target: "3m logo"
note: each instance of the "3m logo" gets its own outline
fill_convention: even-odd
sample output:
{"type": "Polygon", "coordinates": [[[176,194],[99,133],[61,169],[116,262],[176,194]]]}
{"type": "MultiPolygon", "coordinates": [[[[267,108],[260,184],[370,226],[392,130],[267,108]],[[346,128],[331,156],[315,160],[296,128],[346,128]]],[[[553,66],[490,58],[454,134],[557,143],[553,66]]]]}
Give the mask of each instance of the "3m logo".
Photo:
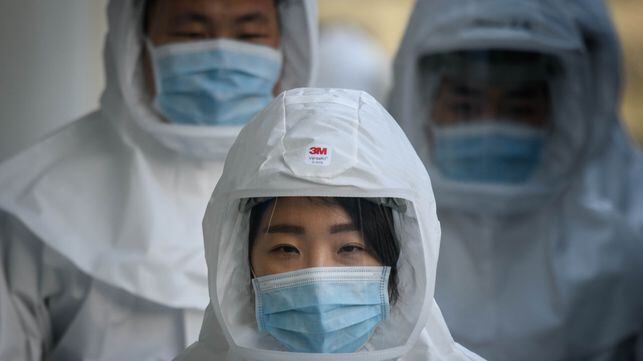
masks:
{"type": "Polygon", "coordinates": [[[309,154],[312,155],[327,155],[328,153],[328,148],[324,147],[310,147],[309,150],[309,154]]]}
{"type": "Polygon", "coordinates": [[[330,165],[332,156],[332,148],[326,145],[313,144],[306,147],[305,162],[306,164],[318,166],[326,166],[330,165]]]}

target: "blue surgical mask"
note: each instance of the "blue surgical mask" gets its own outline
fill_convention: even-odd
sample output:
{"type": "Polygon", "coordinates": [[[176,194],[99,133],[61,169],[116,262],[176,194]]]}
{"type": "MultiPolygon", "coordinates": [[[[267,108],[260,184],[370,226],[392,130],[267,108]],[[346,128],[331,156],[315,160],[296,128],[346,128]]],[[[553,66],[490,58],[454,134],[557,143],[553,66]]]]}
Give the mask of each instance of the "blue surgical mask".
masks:
{"type": "Polygon", "coordinates": [[[469,124],[446,127],[433,126],[433,148],[432,161],[440,174],[447,178],[458,181],[467,182],[498,183],[517,183],[524,182],[529,179],[540,162],[545,136],[544,130],[508,122],[481,122],[477,124],[469,124]]]}
{"type": "Polygon", "coordinates": [[[367,342],[374,329],[379,322],[388,318],[389,311],[388,294],[388,282],[390,267],[318,267],[260,277],[253,279],[256,307],[256,318],[260,331],[267,331],[282,344],[294,352],[323,353],[346,353],[355,352],[367,342]]]}
{"type": "Polygon", "coordinates": [[[156,91],[154,106],[169,122],[180,124],[203,125],[244,125],[273,99],[272,91],[280,76],[282,65],[282,54],[271,47],[225,39],[214,40],[171,44],[153,47],[148,40],[148,48],[153,66],[156,91]]]}

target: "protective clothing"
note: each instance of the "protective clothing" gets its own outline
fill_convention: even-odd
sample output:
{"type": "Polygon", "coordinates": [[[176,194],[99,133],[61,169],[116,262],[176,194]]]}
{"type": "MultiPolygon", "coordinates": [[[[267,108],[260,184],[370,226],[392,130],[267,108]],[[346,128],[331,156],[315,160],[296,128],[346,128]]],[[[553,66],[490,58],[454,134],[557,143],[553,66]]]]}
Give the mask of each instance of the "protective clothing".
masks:
{"type": "MultiPolygon", "coordinates": [[[[0,360],[12,360],[17,359],[24,354],[25,345],[28,345],[28,335],[22,327],[19,327],[20,323],[19,315],[12,302],[4,266],[0,268],[0,319],[3,319],[0,323],[0,360]]],[[[4,264],[5,260],[4,251],[4,247],[0,247],[0,266],[4,264]]]]}
{"type": "Polygon", "coordinates": [[[388,292],[388,279],[391,267],[316,267],[253,278],[256,314],[259,331],[267,330],[272,336],[286,346],[290,351],[314,353],[345,353],[354,352],[363,346],[370,337],[374,328],[379,322],[388,318],[389,311],[388,292]]]}
{"type": "Polygon", "coordinates": [[[179,356],[176,360],[331,360],[336,361],[359,360],[480,360],[452,340],[432,295],[440,235],[439,223],[436,217],[430,179],[407,139],[390,115],[368,94],[352,90],[300,88],[284,92],[243,129],[229,153],[222,176],[213,193],[203,223],[211,301],[206,313],[199,341],[179,356]],[[392,208],[394,227],[400,241],[400,257],[398,261],[398,302],[391,307],[389,318],[379,324],[366,344],[358,353],[320,354],[289,352],[267,332],[260,332],[255,317],[248,252],[249,217],[252,199],[276,196],[299,196],[362,197],[376,200],[392,208]],[[311,157],[324,158],[322,151],[311,153],[311,148],[325,150],[325,161],[307,162],[311,157]]]}
{"type": "Polygon", "coordinates": [[[604,4],[598,0],[550,1],[509,0],[503,1],[434,0],[417,3],[394,65],[395,83],[390,104],[391,111],[410,138],[432,177],[443,235],[437,278],[436,297],[456,340],[491,360],[573,360],[632,359],[632,346],[639,337],[642,320],[643,230],[643,167],[640,155],[627,140],[616,114],[620,85],[617,41],[604,4]],[[550,85],[551,117],[541,159],[530,181],[514,184],[487,184],[456,182],[441,177],[432,159],[430,141],[423,130],[429,120],[427,92],[433,87],[419,73],[418,60],[430,54],[462,50],[485,50],[489,49],[532,51],[553,56],[561,67],[560,75],[550,85]]]}
{"type": "Polygon", "coordinates": [[[280,52],[268,46],[257,45],[246,42],[224,39],[218,39],[207,41],[169,44],[154,48],[147,42],[153,65],[156,93],[154,103],[156,109],[170,122],[182,124],[227,125],[243,125],[268,104],[273,98],[272,91],[280,76],[282,65],[282,56],[280,52]]]}
{"type": "MultiPolygon", "coordinates": [[[[111,0],[107,8],[109,27],[105,45],[106,85],[99,110],[82,118],[0,165],[1,247],[5,247],[5,273],[14,308],[21,318],[19,328],[26,329],[33,352],[24,350],[14,360],[40,360],[45,352],[48,359],[137,360],[170,359],[196,338],[193,331],[199,327],[203,309],[208,303],[206,271],[200,225],[209,197],[222,169],[225,155],[240,130],[238,126],[207,127],[164,123],[153,109],[143,84],[141,53],[144,43],[141,24],[143,1],[111,0]]],[[[284,89],[309,84],[314,75],[316,38],[316,11],[314,1],[279,1],[282,52],[285,60],[280,84],[284,89]]]]}

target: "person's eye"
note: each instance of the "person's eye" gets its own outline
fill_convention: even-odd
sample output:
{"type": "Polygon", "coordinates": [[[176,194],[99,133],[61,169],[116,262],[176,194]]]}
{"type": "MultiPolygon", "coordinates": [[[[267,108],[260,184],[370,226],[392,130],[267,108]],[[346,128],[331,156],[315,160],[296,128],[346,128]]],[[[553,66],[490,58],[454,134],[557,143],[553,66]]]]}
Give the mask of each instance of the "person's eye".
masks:
{"type": "Polygon", "coordinates": [[[171,34],[174,38],[189,39],[193,40],[204,39],[208,37],[207,33],[199,31],[177,31],[171,34]]]}
{"type": "Polygon", "coordinates": [[[238,36],[238,40],[247,41],[255,41],[263,39],[267,37],[267,34],[261,33],[243,33],[238,36]]]}
{"type": "Polygon", "coordinates": [[[283,244],[272,248],[271,251],[272,252],[281,254],[292,255],[300,254],[299,250],[295,247],[291,245],[287,245],[283,244]]]}
{"type": "Polygon", "coordinates": [[[450,109],[453,114],[461,118],[467,119],[476,116],[479,112],[479,108],[472,103],[468,102],[455,102],[450,105],[450,109]]]}
{"type": "Polygon", "coordinates": [[[366,250],[364,246],[359,244],[345,244],[347,245],[343,245],[339,250],[338,253],[354,253],[365,252],[366,250]]]}
{"type": "Polygon", "coordinates": [[[509,109],[509,115],[515,117],[522,117],[531,116],[535,114],[536,112],[535,108],[531,106],[516,106],[518,107],[513,107],[509,109]]]}

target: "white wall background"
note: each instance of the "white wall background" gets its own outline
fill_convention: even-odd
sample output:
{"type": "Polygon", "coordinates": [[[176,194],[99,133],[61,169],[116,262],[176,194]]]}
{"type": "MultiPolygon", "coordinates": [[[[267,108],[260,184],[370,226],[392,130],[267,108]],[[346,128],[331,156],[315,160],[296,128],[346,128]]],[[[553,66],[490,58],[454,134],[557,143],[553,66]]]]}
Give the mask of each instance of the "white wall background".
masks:
{"type": "Polygon", "coordinates": [[[106,30],[105,11],[107,0],[0,0],[0,161],[54,130],[96,107],[104,82],[102,59],[103,38],[106,30]]]}

